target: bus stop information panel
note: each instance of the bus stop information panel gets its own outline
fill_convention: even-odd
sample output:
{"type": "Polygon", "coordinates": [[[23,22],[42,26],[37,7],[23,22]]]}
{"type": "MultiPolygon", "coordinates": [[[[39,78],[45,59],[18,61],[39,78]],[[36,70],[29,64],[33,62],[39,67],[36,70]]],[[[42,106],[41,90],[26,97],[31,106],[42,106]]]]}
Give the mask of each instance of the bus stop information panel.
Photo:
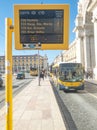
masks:
{"type": "MultiPolygon", "coordinates": [[[[55,8],[50,8],[53,6],[49,5],[33,5],[32,8],[30,7],[32,6],[26,7],[26,10],[24,5],[19,6],[18,4],[16,7],[15,5],[15,48],[18,49],[35,49],[35,48],[38,43],[41,44],[40,50],[41,49],[60,49],[64,48],[60,45],[64,45],[64,43],[66,47],[67,45],[66,40],[68,43],[68,35],[67,37],[68,32],[68,27],[65,27],[65,20],[67,24],[68,22],[69,21],[64,18],[66,17],[64,6],[65,8],[67,7],[66,5],[61,7],[62,8],[57,8],[59,7],[58,5],[54,6],[53,7],[55,8]],[[30,10],[29,7],[31,8],[30,10]],[[66,33],[67,31],[67,34],[64,33],[66,33]],[[34,6],[34,10],[33,8],[34,6]],[[17,13],[17,17],[16,15],[17,13]]],[[[68,17],[66,18],[68,19],[68,17]]]]}
{"type": "Polygon", "coordinates": [[[27,11],[23,10],[21,10],[19,11],[20,23],[20,42],[23,43],[36,43],[40,42],[44,44],[47,43],[62,43],[63,41],[63,20],[64,22],[63,18],[64,12],[61,10],[25,10],[27,11]]]}

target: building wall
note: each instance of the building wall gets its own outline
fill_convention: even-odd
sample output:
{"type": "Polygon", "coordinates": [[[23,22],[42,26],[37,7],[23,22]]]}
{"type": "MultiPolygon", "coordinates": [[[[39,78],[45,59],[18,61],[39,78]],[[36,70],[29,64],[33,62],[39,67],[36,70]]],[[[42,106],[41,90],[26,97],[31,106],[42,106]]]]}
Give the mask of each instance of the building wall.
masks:
{"type": "MultiPolygon", "coordinates": [[[[35,55],[25,55],[17,56],[13,56],[13,66],[12,64],[13,68],[13,74],[14,72],[25,71],[29,71],[30,69],[30,67],[34,67],[38,68],[38,55],[37,54],[35,55]]],[[[4,74],[5,70],[5,56],[0,56],[0,72],[3,72],[4,74]]],[[[45,57],[41,56],[40,56],[40,68],[44,68],[44,63],[45,61],[45,66],[46,66],[48,62],[47,59],[48,61],[47,57],[45,60],[45,57]]]]}
{"type": "MultiPolygon", "coordinates": [[[[85,69],[85,71],[93,71],[97,73],[97,0],[79,0],[78,5],[78,12],[75,21],[75,27],[73,31],[76,35],[75,39],[74,40],[69,46],[69,50],[63,51],[63,61],[66,62],[78,62],[82,63],[85,69]]],[[[59,61],[60,58],[59,58],[60,54],[59,56],[55,57],[59,59],[55,59],[57,61],[59,61]]],[[[97,75],[95,74],[96,75],[95,78],[97,78],[97,75]]]]}
{"type": "Polygon", "coordinates": [[[92,20],[94,31],[94,44],[95,46],[93,54],[95,53],[95,57],[94,58],[92,54],[92,58],[95,60],[94,69],[93,67],[94,78],[97,79],[97,0],[92,0],[92,2],[91,0],[88,8],[87,11],[92,13],[92,20]]]}
{"type": "Polygon", "coordinates": [[[76,41],[75,41],[71,43],[69,47],[69,50],[68,51],[64,51],[63,54],[63,61],[66,62],[77,62],[76,55],[77,57],[76,52],[76,41]]]}

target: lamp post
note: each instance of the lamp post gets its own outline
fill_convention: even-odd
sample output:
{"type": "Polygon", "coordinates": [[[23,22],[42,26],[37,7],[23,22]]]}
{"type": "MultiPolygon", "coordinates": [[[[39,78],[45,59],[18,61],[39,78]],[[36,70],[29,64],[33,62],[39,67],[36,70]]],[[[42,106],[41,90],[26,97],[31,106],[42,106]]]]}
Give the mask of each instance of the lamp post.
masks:
{"type": "MultiPolygon", "coordinates": [[[[39,49],[38,50],[38,84],[40,87],[40,60],[39,49]]],[[[39,47],[41,47],[41,43],[39,41],[38,46],[39,47]]]]}

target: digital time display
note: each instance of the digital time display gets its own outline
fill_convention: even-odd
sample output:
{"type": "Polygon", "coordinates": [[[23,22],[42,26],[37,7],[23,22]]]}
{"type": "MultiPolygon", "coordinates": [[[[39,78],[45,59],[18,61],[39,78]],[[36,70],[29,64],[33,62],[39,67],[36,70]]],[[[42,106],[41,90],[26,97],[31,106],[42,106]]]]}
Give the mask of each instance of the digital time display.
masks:
{"type": "Polygon", "coordinates": [[[64,22],[64,10],[60,9],[62,10],[57,9],[59,10],[19,10],[19,15],[20,31],[20,41],[22,44],[25,43],[29,43],[31,44],[40,42],[44,44],[47,43],[53,43],[58,44],[56,43],[60,44],[63,43],[63,30],[64,26],[63,28],[64,22]]]}

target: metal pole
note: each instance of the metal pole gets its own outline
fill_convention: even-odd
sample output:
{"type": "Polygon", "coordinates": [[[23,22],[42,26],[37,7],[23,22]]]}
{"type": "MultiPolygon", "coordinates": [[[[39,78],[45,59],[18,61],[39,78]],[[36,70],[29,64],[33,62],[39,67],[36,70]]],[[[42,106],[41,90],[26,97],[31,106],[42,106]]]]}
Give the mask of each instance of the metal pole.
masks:
{"type": "Polygon", "coordinates": [[[40,61],[39,50],[38,51],[38,84],[40,87],[40,61]]]}
{"type": "Polygon", "coordinates": [[[6,93],[5,91],[6,95],[6,99],[5,97],[6,103],[6,130],[12,130],[13,123],[12,122],[12,34],[13,30],[12,23],[12,19],[10,18],[6,18],[5,25],[6,26],[5,35],[6,36],[5,39],[6,48],[5,49],[6,54],[5,55],[5,69],[6,75],[5,79],[6,93]]]}

